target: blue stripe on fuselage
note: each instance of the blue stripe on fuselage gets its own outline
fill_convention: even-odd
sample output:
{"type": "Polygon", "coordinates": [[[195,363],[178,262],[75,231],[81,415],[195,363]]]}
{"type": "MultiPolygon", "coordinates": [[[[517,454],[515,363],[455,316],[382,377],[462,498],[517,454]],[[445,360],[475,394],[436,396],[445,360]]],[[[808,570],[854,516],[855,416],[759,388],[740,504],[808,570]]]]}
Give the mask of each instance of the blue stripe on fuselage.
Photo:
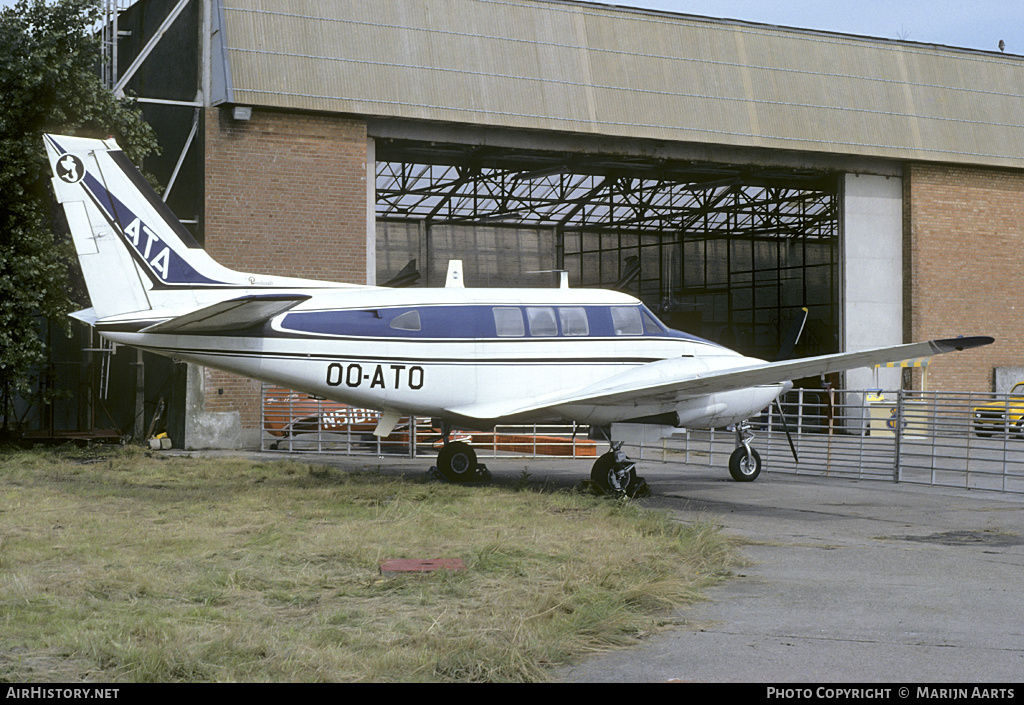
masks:
{"type": "Polygon", "coordinates": [[[459,305],[417,306],[354,310],[296,311],[286,314],[280,325],[281,331],[330,337],[376,338],[426,340],[468,340],[491,339],[511,342],[531,340],[567,340],[593,338],[634,339],[655,337],[680,339],[720,347],[707,340],[662,326],[660,331],[634,335],[616,335],[609,306],[585,306],[590,329],[586,336],[564,336],[560,327],[558,336],[531,336],[528,331],[522,336],[497,336],[493,308],[515,308],[526,309],[526,305],[510,304],[491,304],[487,305],[459,305]],[[413,311],[419,312],[420,330],[393,328],[391,324],[398,317],[413,311]]]}

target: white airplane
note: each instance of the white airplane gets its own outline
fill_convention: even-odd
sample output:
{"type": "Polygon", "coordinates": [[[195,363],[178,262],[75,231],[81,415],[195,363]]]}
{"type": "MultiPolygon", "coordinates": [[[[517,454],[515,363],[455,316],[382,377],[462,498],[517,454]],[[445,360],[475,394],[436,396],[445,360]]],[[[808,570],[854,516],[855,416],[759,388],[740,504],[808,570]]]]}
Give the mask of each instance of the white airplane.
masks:
{"type": "MultiPolygon", "coordinates": [[[[703,339],[665,327],[638,299],[618,292],[568,288],[565,276],[557,289],[465,288],[459,262],[451,262],[445,288],[385,288],[243,273],[220,266],[201,249],[114,142],[46,134],[44,139],[54,176],[52,183],[57,201],[64,206],[93,307],[72,314],[113,342],[273,383],[283,387],[383,412],[374,434],[388,436],[402,415],[438,418],[445,441],[437,465],[443,476],[455,482],[473,477],[479,465],[471,445],[448,438],[452,428],[487,429],[499,423],[572,422],[603,428],[619,422],[655,423],[688,428],[737,427],[737,448],[730,460],[730,472],[737,481],[753,481],[762,470],[746,421],[793,386],[789,380],[980,346],[994,342],[990,337],[956,338],[777,362],[750,358],[703,339]]],[[[609,437],[611,449],[595,462],[591,479],[604,490],[630,492],[636,485],[635,466],[609,437]]]]}

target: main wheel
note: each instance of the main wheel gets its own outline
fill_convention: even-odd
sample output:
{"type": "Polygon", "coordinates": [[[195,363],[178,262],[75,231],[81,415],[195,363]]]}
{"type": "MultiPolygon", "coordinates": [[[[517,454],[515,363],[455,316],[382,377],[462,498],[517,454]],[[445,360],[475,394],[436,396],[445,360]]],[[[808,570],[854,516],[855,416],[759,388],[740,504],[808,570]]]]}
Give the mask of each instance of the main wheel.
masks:
{"type": "Polygon", "coordinates": [[[630,465],[627,471],[617,468],[613,452],[608,452],[599,457],[592,467],[591,481],[605,493],[624,493],[631,496],[636,491],[637,479],[634,466],[630,465]]]}
{"type": "Polygon", "coordinates": [[[751,449],[749,458],[745,447],[740,446],[732,453],[729,463],[729,470],[733,479],[738,482],[752,482],[757,478],[761,470],[762,465],[759,453],[755,450],[751,449]]]}
{"type": "Polygon", "coordinates": [[[438,469],[446,480],[453,482],[464,482],[473,478],[477,468],[477,457],[474,450],[467,444],[463,442],[451,442],[441,448],[437,461],[438,469]]]}

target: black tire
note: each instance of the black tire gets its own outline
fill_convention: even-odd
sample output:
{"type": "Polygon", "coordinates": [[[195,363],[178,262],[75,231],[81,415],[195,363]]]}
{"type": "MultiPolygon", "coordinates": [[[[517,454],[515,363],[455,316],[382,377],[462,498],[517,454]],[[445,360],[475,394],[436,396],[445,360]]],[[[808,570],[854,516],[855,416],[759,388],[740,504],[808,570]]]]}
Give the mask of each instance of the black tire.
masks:
{"type": "Polygon", "coordinates": [[[464,482],[470,480],[475,476],[477,468],[477,456],[472,447],[463,442],[453,442],[443,446],[438,455],[437,463],[438,469],[444,478],[451,482],[464,482]]]}
{"type": "Polygon", "coordinates": [[[599,457],[592,466],[591,477],[592,482],[603,492],[609,494],[617,494],[622,493],[632,496],[637,487],[637,480],[635,467],[631,467],[626,474],[616,472],[614,452],[608,452],[599,457]]]}
{"type": "Polygon", "coordinates": [[[745,447],[741,446],[734,451],[730,457],[729,466],[730,474],[735,481],[740,482],[751,482],[755,480],[761,472],[762,464],[760,456],[756,450],[752,449],[749,458],[745,447]]]}

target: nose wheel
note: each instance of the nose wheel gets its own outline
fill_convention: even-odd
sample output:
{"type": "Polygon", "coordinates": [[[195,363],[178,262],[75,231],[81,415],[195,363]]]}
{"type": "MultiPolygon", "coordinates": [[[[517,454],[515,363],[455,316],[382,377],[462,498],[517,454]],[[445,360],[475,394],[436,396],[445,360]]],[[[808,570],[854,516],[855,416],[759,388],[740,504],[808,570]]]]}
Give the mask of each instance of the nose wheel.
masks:
{"type": "Polygon", "coordinates": [[[758,477],[762,468],[762,462],[759,453],[750,445],[754,438],[747,423],[737,424],[736,429],[738,446],[730,457],[729,464],[730,475],[736,482],[752,482],[758,477]]]}
{"type": "Polygon", "coordinates": [[[761,470],[761,459],[759,453],[755,450],[741,446],[734,451],[730,457],[729,466],[730,474],[735,481],[740,482],[752,482],[757,478],[761,470]]]}

